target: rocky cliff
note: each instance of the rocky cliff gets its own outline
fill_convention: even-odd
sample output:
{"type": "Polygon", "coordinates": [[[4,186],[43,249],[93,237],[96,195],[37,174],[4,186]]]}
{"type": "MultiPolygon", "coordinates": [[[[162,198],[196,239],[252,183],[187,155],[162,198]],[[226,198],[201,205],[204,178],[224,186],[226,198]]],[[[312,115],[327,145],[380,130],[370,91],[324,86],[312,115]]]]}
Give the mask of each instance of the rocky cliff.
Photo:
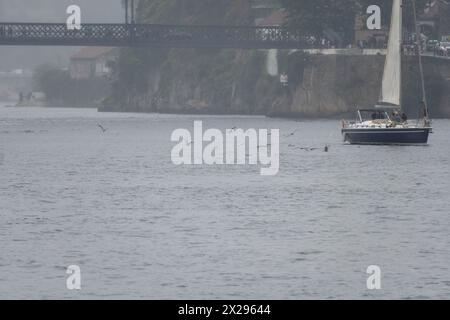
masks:
{"type": "MultiPolygon", "coordinates": [[[[267,51],[211,50],[182,50],[181,49],[149,53],[154,65],[145,69],[148,74],[137,79],[129,79],[129,90],[112,100],[108,100],[104,110],[174,113],[252,114],[289,117],[333,117],[354,111],[358,106],[371,107],[378,99],[384,62],[384,55],[335,55],[307,54],[300,52],[278,52],[276,67],[278,71],[274,76],[273,63],[268,63],[267,59],[271,56],[267,51]],[[287,72],[289,76],[289,88],[285,89],[280,86],[278,73],[287,72]]],[[[450,117],[450,60],[426,57],[424,61],[427,90],[431,114],[436,117],[450,117]]],[[[403,91],[404,108],[412,116],[416,114],[420,99],[420,86],[416,56],[404,58],[403,73],[404,84],[403,91]]]]}
{"type": "MultiPolygon", "coordinates": [[[[360,107],[371,107],[378,101],[385,56],[379,55],[318,55],[310,58],[310,62],[302,71],[302,81],[291,88],[290,93],[280,98],[274,103],[270,114],[282,116],[322,117],[337,116],[351,112],[360,107]]],[[[426,86],[431,115],[438,117],[450,117],[450,60],[425,57],[424,63],[426,86]]],[[[418,70],[417,57],[411,57],[404,58],[403,69],[403,108],[412,116],[416,115],[421,98],[420,80],[418,70]]]]}

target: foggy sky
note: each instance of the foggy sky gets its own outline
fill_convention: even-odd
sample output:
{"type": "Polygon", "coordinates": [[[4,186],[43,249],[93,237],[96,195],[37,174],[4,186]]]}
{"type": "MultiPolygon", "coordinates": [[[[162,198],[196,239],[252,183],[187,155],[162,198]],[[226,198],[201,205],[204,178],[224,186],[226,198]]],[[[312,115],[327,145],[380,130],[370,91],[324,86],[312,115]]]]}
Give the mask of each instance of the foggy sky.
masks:
{"type": "MultiPolygon", "coordinates": [[[[66,9],[69,5],[73,4],[80,5],[82,12],[82,22],[123,22],[124,18],[124,14],[121,5],[121,0],[0,0],[0,22],[52,22],[61,23],[65,22],[67,18],[66,9]]],[[[78,48],[58,47],[6,47],[0,46],[0,71],[4,70],[7,71],[20,68],[30,69],[40,64],[50,62],[63,65],[67,64],[69,57],[78,48]]]]}

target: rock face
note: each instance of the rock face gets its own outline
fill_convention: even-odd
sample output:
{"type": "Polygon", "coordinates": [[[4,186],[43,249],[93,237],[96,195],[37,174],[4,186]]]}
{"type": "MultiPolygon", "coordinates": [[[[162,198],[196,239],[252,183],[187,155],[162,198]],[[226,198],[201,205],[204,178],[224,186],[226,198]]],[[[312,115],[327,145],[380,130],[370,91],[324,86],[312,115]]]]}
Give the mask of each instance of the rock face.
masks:
{"type": "MultiPolygon", "coordinates": [[[[266,51],[215,50],[211,51],[183,50],[171,50],[160,62],[147,69],[146,84],[140,91],[133,87],[105,105],[105,110],[174,113],[245,114],[252,114],[287,117],[337,117],[354,111],[359,107],[372,107],[378,100],[385,57],[381,55],[326,55],[281,51],[276,54],[266,51]],[[289,89],[282,88],[279,82],[279,76],[273,73],[274,57],[277,57],[277,68],[279,72],[287,72],[289,76],[289,89]]],[[[428,97],[431,114],[435,117],[450,117],[450,60],[426,57],[424,61],[428,97]]],[[[403,72],[403,108],[413,117],[417,114],[421,91],[416,57],[409,56],[404,59],[403,72]]]]}
{"type": "MultiPolygon", "coordinates": [[[[431,116],[433,117],[450,118],[450,59],[438,59],[431,57],[424,58],[425,77],[428,103],[430,107],[431,116]]],[[[404,99],[405,103],[408,103],[408,108],[413,107],[415,112],[417,109],[414,104],[418,100],[413,100],[421,90],[417,69],[417,63],[409,63],[407,67],[404,68],[407,76],[409,76],[405,85],[404,91],[406,95],[404,99]]],[[[410,58],[415,62],[416,62],[416,58],[410,58]]]]}
{"type": "MultiPolygon", "coordinates": [[[[297,86],[293,91],[292,96],[291,113],[302,116],[313,117],[333,116],[351,111],[360,106],[370,106],[377,101],[384,58],[380,56],[352,56],[338,55],[320,56],[312,57],[310,64],[304,69],[302,83],[297,86]]],[[[272,110],[276,113],[278,110],[272,110]]]]}
{"type": "MultiPolygon", "coordinates": [[[[304,68],[302,82],[290,90],[290,97],[278,100],[273,106],[270,114],[279,116],[328,117],[338,116],[354,111],[359,107],[371,107],[378,101],[381,84],[382,73],[384,64],[384,56],[378,55],[374,56],[354,55],[319,55],[312,58],[310,64],[304,68]]],[[[432,116],[439,117],[450,117],[450,60],[425,57],[424,62],[427,96],[432,116]]],[[[403,67],[403,109],[411,115],[416,115],[421,98],[420,81],[417,64],[417,57],[405,57],[403,67]]]]}

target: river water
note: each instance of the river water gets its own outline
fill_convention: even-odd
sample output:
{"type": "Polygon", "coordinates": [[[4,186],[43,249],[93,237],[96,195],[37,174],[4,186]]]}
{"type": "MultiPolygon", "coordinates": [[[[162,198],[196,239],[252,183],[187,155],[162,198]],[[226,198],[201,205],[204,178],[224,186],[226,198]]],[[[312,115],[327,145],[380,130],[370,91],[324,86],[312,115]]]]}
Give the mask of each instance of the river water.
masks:
{"type": "Polygon", "coordinates": [[[232,116],[199,116],[99,113],[91,109],[9,108],[2,106],[0,110],[0,298],[51,299],[120,299],[297,299],[390,298],[413,299],[450,298],[449,246],[450,208],[450,120],[434,121],[435,130],[428,147],[349,146],[342,143],[339,120],[298,121],[232,116]],[[194,120],[202,120],[205,128],[272,128],[281,130],[280,173],[275,177],[260,176],[258,166],[174,166],[170,160],[172,130],[179,128],[192,129],[194,120]],[[81,269],[82,290],[69,291],[66,287],[66,267],[77,264],[81,269]],[[366,268],[374,264],[381,268],[382,290],[368,290],[366,268]],[[322,152],[326,144],[330,144],[330,152],[322,152]],[[316,147],[320,149],[307,151],[302,147],[316,147]],[[103,133],[98,123],[108,130],[103,133]]]}

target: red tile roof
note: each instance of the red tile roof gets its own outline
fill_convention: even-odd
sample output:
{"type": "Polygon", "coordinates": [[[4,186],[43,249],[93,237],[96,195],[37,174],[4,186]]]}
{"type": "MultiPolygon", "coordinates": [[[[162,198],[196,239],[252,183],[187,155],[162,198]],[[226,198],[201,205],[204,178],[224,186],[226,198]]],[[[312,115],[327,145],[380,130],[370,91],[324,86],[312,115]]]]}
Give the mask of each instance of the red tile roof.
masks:
{"type": "Polygon", "coordinates": [[[70,58],[72,59],[95,59],[104,55],[110,52],[115,48],[112,47],[86,47],[82,48],[76,53],[70,58]]]}
{"type": "Polygon", "coordinates": [[[287,15],[286,11],[281,9],[281,10],[274,11],[272,14],[257,24],[260,26],[282,26],[284,23],[287,17],[287,15]]]}

